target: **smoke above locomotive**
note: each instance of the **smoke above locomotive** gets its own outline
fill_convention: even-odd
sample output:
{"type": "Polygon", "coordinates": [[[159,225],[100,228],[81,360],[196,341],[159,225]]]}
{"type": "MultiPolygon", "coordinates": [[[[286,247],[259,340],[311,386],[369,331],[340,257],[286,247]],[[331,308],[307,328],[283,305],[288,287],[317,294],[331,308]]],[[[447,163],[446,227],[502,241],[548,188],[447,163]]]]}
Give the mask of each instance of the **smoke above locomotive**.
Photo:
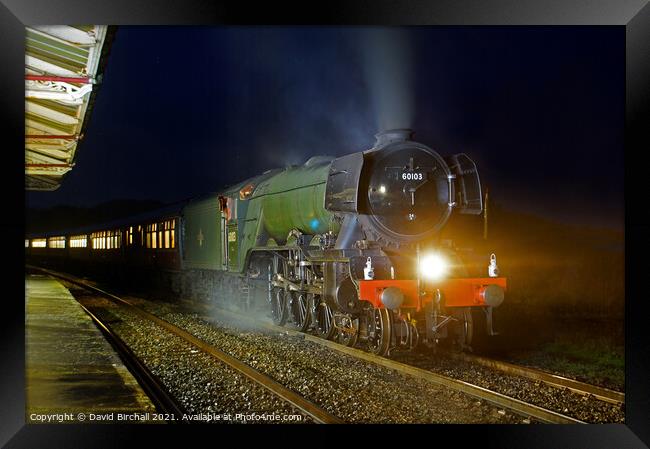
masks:
{"type": "Polygon", "coordinates": [[[362,29],[359,39],[364,75],[376,120],[377,129],[384,130],[406,128],[412,126],[415,106],[413,86],[413,60],[411,36],[403,29],[397,28],[362,29]]]}

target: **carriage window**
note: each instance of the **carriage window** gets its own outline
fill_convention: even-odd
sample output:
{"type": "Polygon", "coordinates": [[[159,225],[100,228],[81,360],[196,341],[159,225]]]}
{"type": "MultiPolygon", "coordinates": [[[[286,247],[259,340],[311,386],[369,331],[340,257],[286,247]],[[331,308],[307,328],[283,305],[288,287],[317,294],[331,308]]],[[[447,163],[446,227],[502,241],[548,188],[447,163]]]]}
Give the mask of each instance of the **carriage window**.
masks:
{"type": "Polygon", "coordinates": [[[42,248],[46,247],[46,239],[42,238],[44,239],[36,239],[32,240],[32,247],[35,248],[42,248]]]}
{"type": "Polygon", "coordinates": [[[48,239],[48,247],[51,248],[65,248],[65,246],[66,240],[64,236],[59,236],[57,237],[52,237],[48,239]]]}
{"type": "Polygon", "coordinates": [[[175,240],[175,220],[173,219],[147,225],[142,234],[147,234],[143,243],[146,248],[159,249],[166,249],[175,248],[176,245],[175,240]]]}
{"type": "Polygon", "coordinates": [[[102,231],[96,232],[91,234],[92,248],[95,249],[117,249],[121,247],[121,238],[122,230],[112,230],[110,231],[102,231]]]}
{"type": "Polygon", "coordinates": [[[70,248],[86,248],[87,246],[87,236],[85,235],[78,235],[76,236],[72,236],[71,235],[69,244],[70,248]]]}
{"type": "Polygon", "coordinates": [[[175,248],[175,220],[167,220],[162,222],[150,224],[146,226],[146,247],[156,249],[166,249],[175,248]]]}
{"type": "Polygon", "coordinates": [[[25,248],[28,248],[29,246],[29,239],[25,239],[25,248]]]}
{"type": "Polygon", "coordinates": [[[175,248],[175,220],[172,220],[171,223],[170,238],[171,244],[171,248],[175,248]]]}
{"type": "Polygon", "coordinates": [[[174,228],[175,220],[171,219],[173,220],[168,220],[164,222],[164,243],[165,241],[164,247],[169,249],[175,247],[174,242],[174,228]]]}
{"type": "Polygon", "coordinates": [[[155,224],[150,224],[146,226],[146,247],[149,248],[154,248],[154,249],[158,247],[157,230],[157,223],[153,223],[155,224]]]}
{"type": "Polygon", "coordinates": [[[91,234],[91,237],[92,249],[102,249],[102,236],[103,232],[95,232],[91,234]]]}

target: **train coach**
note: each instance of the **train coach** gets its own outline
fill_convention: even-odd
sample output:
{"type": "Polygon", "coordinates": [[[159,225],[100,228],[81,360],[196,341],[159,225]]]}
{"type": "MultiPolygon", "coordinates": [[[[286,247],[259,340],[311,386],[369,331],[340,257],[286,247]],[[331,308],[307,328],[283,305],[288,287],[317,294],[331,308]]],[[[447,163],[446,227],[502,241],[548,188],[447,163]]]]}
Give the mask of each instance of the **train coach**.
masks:
{"type": "Polygon", "coordinates": [[[109,272],[117,275],[122,279],[133,278],[136,282],[144,278],[151,279],[153,274],[162,279],[167,278],[181,270],[180,238],[179,233],[182,204],[179,203],[168,207],[122,219],[95,225],[45,233],[28,235],[25,240],[25,245],[28,261],[39,264],[56,266],[74,271],[98,274],[109,272]]]}
{"type": "Polygon", "coordinates": [[[411,130],[392,130],[378,134],[374,148],[337,158],[314,156],[303,165],[271,170],[222,191],[143,215],[88,228],[28,236],[25,243],[30,258],[43,261],[90,265],[122,271],[132,276],[137,273],[164,277],[172,290],[189,297],[235,305],[244,311],[267,310],[274,322],[350,345],[362,345],[375,354],[384,354],[396,347],[414,348],[421,343],[434,346],[445,341],[464,349],[471,348],[477,330],[488,336],[494,335],[492,313],[504,301],[506,278],[498,276],[495,256],[485,258],[485,275],[470,277],[467,264],[451,244],[440,237],[452,214],[480,214],[483,209],[481,187],[476,165],[465,153],[443,157],[429,147],[413,140],[411,130]]]}

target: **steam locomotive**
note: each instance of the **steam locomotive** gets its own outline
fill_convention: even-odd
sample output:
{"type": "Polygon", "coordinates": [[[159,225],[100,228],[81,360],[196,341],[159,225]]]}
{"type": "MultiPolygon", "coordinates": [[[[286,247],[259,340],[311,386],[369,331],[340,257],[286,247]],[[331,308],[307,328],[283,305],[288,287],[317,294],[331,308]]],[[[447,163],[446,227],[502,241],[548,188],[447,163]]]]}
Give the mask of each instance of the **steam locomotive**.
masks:
{"type": "Polygon", "coordinates": [[[474,162],[464,153],[444,158],[424,144],[412,140],[412,130],[398,129],[381,132],[373,148],[337,158],[313,157],[303,165],[269,171],[227,189],[148,216],[135,217],[100,226],[26,238],[27,255],[123,267],[130,272],[137,268],[170,272],[175,288],[184,294],[203,292],[208,299],[230,303],[250,312],[264,307],[276,324],[314,333],[350,346],[360,345],[381,356],[398,347],[413,348],[421,343],[434,346],[445,341],[471,349],[477,313],[484,318],[483,335],[493,335],[492,312],[503,302],[507,279],[497,276],[494,258],[489,276],[469,277],[467,267],[454,247],[442,241],[439,235],[453,213],[481,215],[483,204],[479,176],[474,162]]]}

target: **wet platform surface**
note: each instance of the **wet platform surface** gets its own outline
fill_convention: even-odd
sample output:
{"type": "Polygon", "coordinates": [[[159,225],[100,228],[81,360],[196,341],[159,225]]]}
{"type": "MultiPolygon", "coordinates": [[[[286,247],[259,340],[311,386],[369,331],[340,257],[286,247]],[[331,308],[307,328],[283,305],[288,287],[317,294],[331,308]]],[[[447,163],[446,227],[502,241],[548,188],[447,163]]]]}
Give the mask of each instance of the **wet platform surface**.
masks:
{"type": "Polygon", "coordinates": [[[84,413],[87,423],[91,414],[156,412],[153,404],[124,365],[115,351],[79,304],[60,282],[48,276],[26,275],[25,287],[26,315],[26,422],[43,422],[44,417],[35,417],[34,414],[74,414],[72,422],[78,422],[78,413],[84,413]]]}

